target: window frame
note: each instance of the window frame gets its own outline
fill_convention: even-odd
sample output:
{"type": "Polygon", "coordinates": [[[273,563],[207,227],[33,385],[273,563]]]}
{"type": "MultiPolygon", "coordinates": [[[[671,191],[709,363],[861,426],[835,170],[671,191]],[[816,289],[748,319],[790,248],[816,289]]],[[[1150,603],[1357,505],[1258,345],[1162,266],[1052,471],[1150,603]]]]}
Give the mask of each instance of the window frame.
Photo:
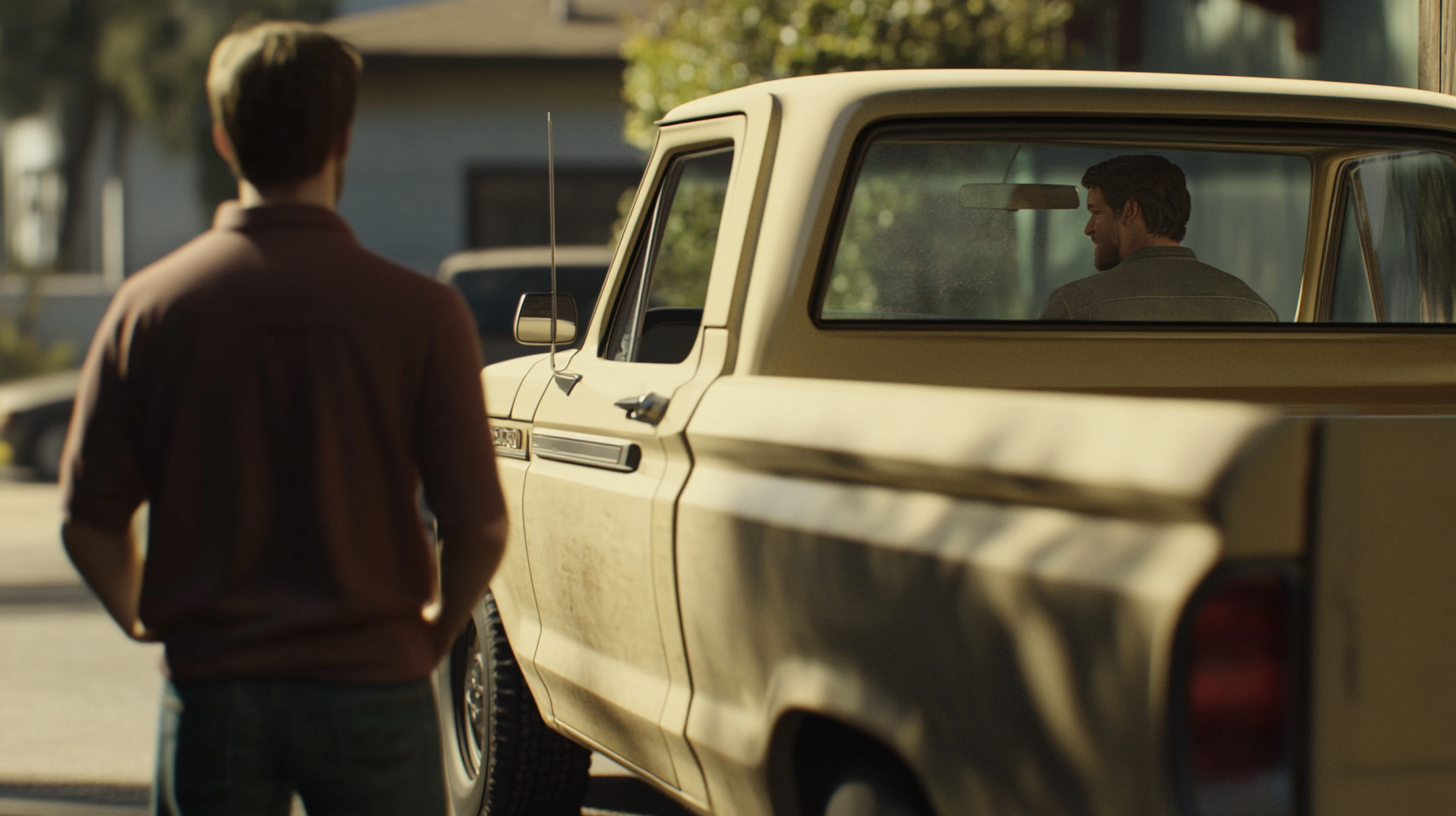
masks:
{"type": "MultiPolygon", "coordinates": [[[[630,346],[632,359],[612,362],[637,362],[649,300],[662,247],[663,231],[677,197],[686,159],[696,156],[729,151],[736,162],[738,147],[731,139],[717,143],[706,143],[673,153],[664,159],[664,167],[642,225],[615,302],[603,330],[598,356],[607,359],[607,352],[623,309],[627,308],[629,298],[635,311],[630,346]]],[[[719,226],[721,235],[721,225],[727,209],[727,198],[732,186],[732,173],[730,169],[719,226]]],[[[711,263],[707,273],[711,280],[712,270],[711,263]]],[[[705,302],[707,285],[705,280],[705,302]]]]}

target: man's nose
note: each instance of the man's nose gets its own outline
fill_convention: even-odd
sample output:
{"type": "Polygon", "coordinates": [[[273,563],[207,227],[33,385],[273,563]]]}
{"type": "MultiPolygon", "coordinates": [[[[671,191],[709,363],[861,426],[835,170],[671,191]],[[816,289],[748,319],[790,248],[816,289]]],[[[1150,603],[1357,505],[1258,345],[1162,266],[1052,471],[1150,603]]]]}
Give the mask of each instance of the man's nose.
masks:
{"type": "Polygon", "coordinates": [[[1094,221],[1095,219],[1090,216],[1084,228],[1084,234],[1088,236],[1092,236],[1094,231],[1093,228],[1094,221]]]}

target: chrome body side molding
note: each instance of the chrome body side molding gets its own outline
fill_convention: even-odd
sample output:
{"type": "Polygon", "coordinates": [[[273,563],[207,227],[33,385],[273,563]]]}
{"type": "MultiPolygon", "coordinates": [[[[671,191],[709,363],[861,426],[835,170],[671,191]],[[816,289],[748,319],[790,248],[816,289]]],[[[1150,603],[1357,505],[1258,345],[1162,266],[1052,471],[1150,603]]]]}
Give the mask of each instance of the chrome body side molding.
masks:
{"type": "Polygon", "coordinates": [[[628,441],[559,431],[542,431],[538,429],[532,432],[532,447],[537,457],[547,459],[623,472],[635,471],[640,461],[641,453],[639,446],[628,441]]]}

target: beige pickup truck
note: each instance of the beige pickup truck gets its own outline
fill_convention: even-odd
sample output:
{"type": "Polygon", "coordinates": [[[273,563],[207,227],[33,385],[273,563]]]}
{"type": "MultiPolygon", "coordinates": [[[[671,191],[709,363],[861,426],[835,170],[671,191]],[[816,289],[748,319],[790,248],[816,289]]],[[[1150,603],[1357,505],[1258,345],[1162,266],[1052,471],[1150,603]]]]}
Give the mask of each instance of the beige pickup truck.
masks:
{"type": "MultiPolygon", "coordinates": [[[[583,334],[582,349],[499,362],[483,373],[512,520],[510,551],[479,614],[439,674],[440,708],[457,814],[567,814],[580,806],[590,746],[695,812],[731,816],[1146,814],[1317,816],[1456,813],[1456,168],[1456,99],[1389,87],[1215,77],[1008,71],[892,71],[767,81],[689,103],[667,115],[595,311],[578,321],[559,303],[557,339],[583,334]],[[1175,310],[1042,320],[1065,286],[1097,275],[1088,206],[1109,196],[1081,185],[1086,170],[1116,157],[1154,155],[1180,168],[1192,208],[1179,243],[1269,316],[1241,323],[1175,310]]],[[[540,340],[550,313],[522,307],[519,336],[540,340]]],[[[1166,297],[1121,288],[1123,299],[1166,297]]]]}

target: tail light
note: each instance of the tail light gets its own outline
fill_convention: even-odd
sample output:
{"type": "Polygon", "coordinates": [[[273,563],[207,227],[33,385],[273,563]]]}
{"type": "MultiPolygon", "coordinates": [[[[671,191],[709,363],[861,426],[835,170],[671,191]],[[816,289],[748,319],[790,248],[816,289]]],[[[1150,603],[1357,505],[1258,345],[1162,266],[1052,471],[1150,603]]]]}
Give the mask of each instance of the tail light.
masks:
{"type": "Polygon", "coordinates": [[[1201,816],[1230,816],[1253,813],[1282,816],[1293,813],[1293,761],[1298,752],[1296,744],[1298,647],[1296,587],[1291,569],[1276,569],[1216,578],[1188,607],[1181,630],[1174,690],[1176,755],[1180,757],[1179,775],[1184,781],[1186,809],[1201,816]]]}

